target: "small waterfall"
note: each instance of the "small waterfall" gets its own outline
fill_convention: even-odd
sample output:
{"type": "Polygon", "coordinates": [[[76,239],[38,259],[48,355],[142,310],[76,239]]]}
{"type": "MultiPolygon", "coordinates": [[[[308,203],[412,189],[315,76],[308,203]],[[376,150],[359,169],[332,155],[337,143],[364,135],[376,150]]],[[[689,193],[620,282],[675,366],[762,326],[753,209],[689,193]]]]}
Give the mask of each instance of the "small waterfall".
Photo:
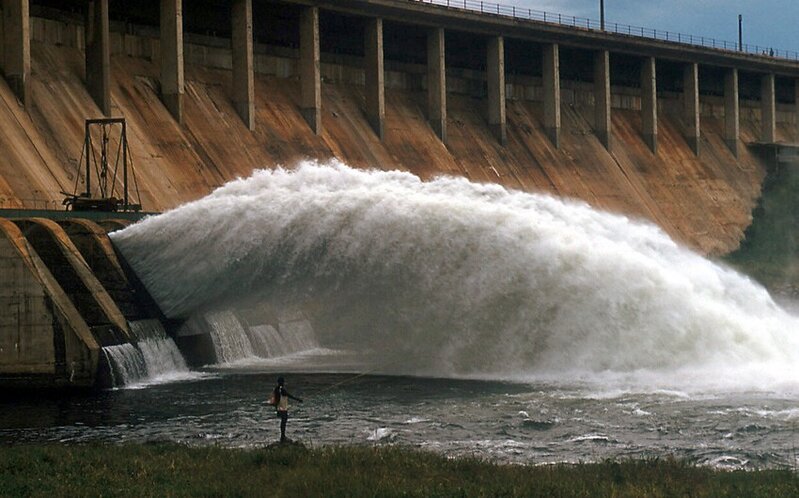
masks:
{"type": "Polygon", "coordinates": [[[116,387],[139,381],[147,376],[147,368],[143,356],[136,346],[130,343],[126,343],[112,346],[104,347],[103,350],[109,362],[112,380],[112,384],[116,387]]]}
{"type": "Polygon", "coordinates": [[[265,357],[278,354],[282,346],[282,339],[277,329],[273,325],[258,325],[250,328],[251,336],[251,341],[258,356],[265,357]]]}
{"type": "Polygon", "coordinates": [[[260,358],[272,358],[320,347],[310,322],[302,317],[292,317],[292,321],[278,322],[277,326],[266,324],[250,325],[233,310],[206,313],[204,317],[208,328],[198,325],[207,330],[212,340],[219,363],[229,363],[247,359],[260,358]]]}
{"type": "Polygon", "coordinates": [[[274,357],[286,355],[319,347],[310,323],[306,320],[281,323],[277,329],[271,325],[258,325],[250,328],[250,336],[258,356],[265,357],[274,357]]]}
{"type": "Polygon", "coordinates": [[[188,368],[185,361],[175,343],[166,333],[159,320],[140,320],[130,323],[131,331],[138,340],[138,345],[147,366],[148,376],[154,377],[177,372],[187,372],[188,368]]]}
{"type": "Polygon", "coordinates": [[[247,358],[255,357],[252,344],[242,324],[233,311],[223,311],[205,314],[206,321],[210,327],[210,334],[212,339],[219,363],[228,363],[247,358]]]}
{"type": "Polygon", "coordinates": [[[185,361],[173,340],[167,336],[161,323],[157,320],[140,320],[129,322],[130,329],[133,336],[137,341],[135,344],[129,343],[105,347],[103,350],[110,366],[112,382],[115,387],[140,383],[157,381],[161,379],[184,376],[189,371],[185,361]]]}

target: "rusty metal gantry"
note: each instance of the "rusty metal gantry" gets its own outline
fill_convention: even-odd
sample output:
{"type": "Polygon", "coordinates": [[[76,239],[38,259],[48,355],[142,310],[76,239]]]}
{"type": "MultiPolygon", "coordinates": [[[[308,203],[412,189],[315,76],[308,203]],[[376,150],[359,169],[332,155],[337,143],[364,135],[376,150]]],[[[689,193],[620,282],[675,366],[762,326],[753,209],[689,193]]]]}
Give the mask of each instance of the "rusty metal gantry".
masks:
{"type": "Polygon", "coordinates": [[[127,128],[125,118],[86,119],[84,141],[73,193],[62,192],[67,196],[63,202],[65,209],[76,211],[112,211],[137,212],[141,210],[140,198],[127,140],[127,128]],[[109,146],[111,135],[108,131],[115,125],[121,126],[115,158],[112,155],[109,146]],[[122,164],[122,199],[115,197],[120,159],[122,164]],[[92,129],[101,128],[101,139],[99,157],[92,136],[92,129]],[[77,194],[81,170],[85,159],[85,192],[77,194]],[[136,194],[136,203],[131,203],[129,192],[129,168],[132,175],[136,194]],[[97,175],[97,196],[92,191],[92,167],[97,175]],[[109,167],[113,158],[113,172],[109,167]]]}

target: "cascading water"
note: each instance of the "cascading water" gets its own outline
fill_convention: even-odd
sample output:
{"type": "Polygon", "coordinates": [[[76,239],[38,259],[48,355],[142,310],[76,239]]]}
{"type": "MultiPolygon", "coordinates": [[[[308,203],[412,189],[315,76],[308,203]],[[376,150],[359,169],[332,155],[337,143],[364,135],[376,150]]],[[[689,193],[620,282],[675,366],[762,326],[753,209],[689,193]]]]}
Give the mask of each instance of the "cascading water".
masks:
{"type": "Polygon", "coordinates": [[[132,335],[137,340],[136,344],[123,344],[102,348],[110,364],[112,381],[115,386],[126,386],[150,383],[168,380],[186,379],[192,376],[189,371],[185,361],[173,340],[167,336],[159,320],[137,320],[129,323],[132,335]]]}
{"type": "Polygon", "coordinates": [[[255,356],[251,342],[246,333],[243,326],[232,311],[222,311],[205,314],[205,320],[209,324],[211,331],[211,336],[218,359],[221,363],[227,363],[242,359],[250,358],[255,356]]]}
{"type": "Polygon", "coordinates": [[[147,369],[144,358],[140,350],[133,343],[124,343],[117,345],[104,347],[103,351],[109,364],[112,384],[115,387],[119,387],[139,381],[147,377],[147,369]]]}
{"type": "Polygon", "coordinates": [[[249,324],[238,316],[235,310],[226,310],[205,313],[191,321],[187,326],[193,329],[199,326],[201,331],[207,331],[213,344],[219,364],[234,364],[246,360],[280,357],[319,348],[310,323],[301,316],[285,321],[277,319],[275,324],[249,324]],[[202,324],[197,324],[198,318],[202,324]]]}
{"type": "Polygon", "coordinates": [[[795,388],[799,380],[799,321],[776,305],[766,291],[735,271],[711,262],[675,244],[658,227],[548,196],[509,191],[499,186],[473,184],[463,179],[441,178],[426,183],[408,173],[355,170],[336,162],[326,165],[303,163],[295,170],[258,171],[250,178],[230,182],[205,198],[111,234],[114,241],[168,316],[185,318],[210,311],[260,303],[305,309],[321,346],[362,350],[368,368],[391,373],[564,381],[617,382],[650,388],[795,388]]]}

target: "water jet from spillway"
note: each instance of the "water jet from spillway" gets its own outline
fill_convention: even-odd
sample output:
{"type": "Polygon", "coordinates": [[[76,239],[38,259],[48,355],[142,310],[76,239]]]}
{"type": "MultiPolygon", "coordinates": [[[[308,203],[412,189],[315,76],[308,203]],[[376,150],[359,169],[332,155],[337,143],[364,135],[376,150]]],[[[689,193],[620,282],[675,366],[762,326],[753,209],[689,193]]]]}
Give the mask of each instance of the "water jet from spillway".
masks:
{"type": "Polygon", "coordinates": [[[304,162],[294,170],[263,170],[219,188],[209,196],[111,235],[114,241],[168,316],[185,318],[212,310],[262,302],[302,308],[309,316],[321,346],[355,348],[392,373],[500,378],[617,382],[658,386],[789,389],[799,386],[799,321],[777,306],[766,291],[746,277],[680,247],[655,226],[595,210],[584,204],[446,177],[426,182],[408,173],[355,170],[336,162],[324,165],[304,162]]]}

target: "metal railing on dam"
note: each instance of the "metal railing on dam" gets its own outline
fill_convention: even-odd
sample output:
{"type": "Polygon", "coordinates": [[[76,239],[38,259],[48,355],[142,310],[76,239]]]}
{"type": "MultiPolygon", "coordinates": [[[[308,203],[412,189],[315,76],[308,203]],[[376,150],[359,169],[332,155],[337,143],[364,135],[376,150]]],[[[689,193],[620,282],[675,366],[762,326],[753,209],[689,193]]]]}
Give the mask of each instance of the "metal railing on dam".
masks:
{"type": "Polygon", "coordinates": [[[799,60],[799,51],[788,50],[745,43],[740,45],[736,42],[708,37],[616,22],[605,22],[603,26],[601,21],[583,17],[478,0],[414,0],[424,3],[442,6],[453,9],[463,10],[516,19],[542,22],[568,27],[635,37],[680,43],[687,45],[736,52],[742,52],[753,55],[766,55],[770,57],[794,60],[799,60]]]}

